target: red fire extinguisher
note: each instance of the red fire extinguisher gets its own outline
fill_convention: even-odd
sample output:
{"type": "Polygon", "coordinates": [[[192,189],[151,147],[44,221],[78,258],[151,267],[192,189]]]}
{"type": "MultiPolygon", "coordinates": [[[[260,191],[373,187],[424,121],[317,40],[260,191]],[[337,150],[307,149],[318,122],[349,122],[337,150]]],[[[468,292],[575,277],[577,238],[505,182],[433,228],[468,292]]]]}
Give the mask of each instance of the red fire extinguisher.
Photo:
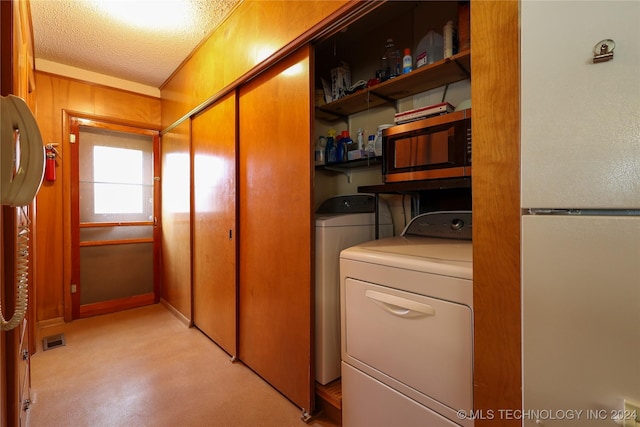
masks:
{"type": "Polygon", "coordinates": [[[46,158],[45,165],[45,179],[48,181],[56,181],[56,156],[59,156],[59,154],[55,147],[55,146],[59,145],[50,143],[45,145],[45,154],[46,158]]]}

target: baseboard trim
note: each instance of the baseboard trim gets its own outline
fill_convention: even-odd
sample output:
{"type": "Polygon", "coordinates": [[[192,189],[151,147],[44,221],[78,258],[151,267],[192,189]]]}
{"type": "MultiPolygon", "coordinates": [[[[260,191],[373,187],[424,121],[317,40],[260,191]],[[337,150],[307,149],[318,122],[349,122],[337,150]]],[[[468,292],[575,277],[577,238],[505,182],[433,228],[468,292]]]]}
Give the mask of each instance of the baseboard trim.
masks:
{"type": "Polygon", "coordinates": [[[37,328],[39,329],[44,328],[61,325],[65,323],[64,318],[65,317],[55,317],[57,318],[48,319],[40,321],[37,322],[37,328]]]}
{"type": "Polygon", "coordinates": [[[82,318],[90,317],[98,315],[114,313],[115,312],[154,304],[154,293],[148,293],[139,295],[100,302],[81,305],[79,311],[79,317],[82,318]]]}
{"type": "Polygon", "coordinates": [[[187,327],[191,327],[192,325],[191,319],[190,319],[183,314],[174,307],[168,302],[165,299],[161,298],[160,300],[160,304],[161,304],[178,319],[182,323],[187,327]]]}

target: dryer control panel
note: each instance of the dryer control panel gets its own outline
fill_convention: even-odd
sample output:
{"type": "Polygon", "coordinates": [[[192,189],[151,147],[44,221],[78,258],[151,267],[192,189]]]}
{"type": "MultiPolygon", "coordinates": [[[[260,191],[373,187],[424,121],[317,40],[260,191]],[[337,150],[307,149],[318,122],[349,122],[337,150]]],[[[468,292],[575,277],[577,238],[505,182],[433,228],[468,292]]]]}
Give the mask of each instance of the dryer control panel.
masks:
{"type": "Polygon", "coordinates": [[[352,195],[344,195],[332,197],[324,201],[317,210],[316,213],[321,214],[340,214],[363,213],[371,213],[375,212],[375,197],[371,195],[359,194],[352,195]]]}
{"type": "Polygon", "coordinates": [[[412,235],[417,236],[467,240],[472,240],[472,215],[471,211],[443,211],[439,212],[431,212],[419,215],[413,218],[403,231],[401,236],[412,235]]]}

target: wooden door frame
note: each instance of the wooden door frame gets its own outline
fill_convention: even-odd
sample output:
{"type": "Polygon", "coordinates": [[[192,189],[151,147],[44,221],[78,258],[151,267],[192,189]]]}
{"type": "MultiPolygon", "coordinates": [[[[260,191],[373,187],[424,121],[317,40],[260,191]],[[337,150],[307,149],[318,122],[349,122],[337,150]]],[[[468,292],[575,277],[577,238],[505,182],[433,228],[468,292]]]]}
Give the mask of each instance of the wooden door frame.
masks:
{"type": "MultiPolygon", "coordinates": [[[[486,414],[500,410],[521,410],[522,396],[521,361],[520,206],[520,93],[519,0],[499,1],[471,1],[471,37],[473,120],[472,124],[474,173],[472,187],[472,199],[474,215],[473,255],[474,308],[474,410],[486,414]]],[[[492,425],[520,426],[518,417],[504,418],[499,420],[476,419],[476,427],[492,425]]]]}
{"type": "MultiPolygon", "coordinates": [[[[65,131],[63,137],[64,152],[68,152],[70,167],[63,169],[63,187],[69,189],[64,196],[63,220],[64,228],[64,279],[63,284],[64,306],[64,317],[67,322],[84,316],[80,309],[80,292],[72,293],[72,284],[79,279],[79,264],[73,261],[79,259],[79,225],[73,221],[73,212],[77,212],[79,208],[78,203],[79,182],[78,171],[78,150],[75,141],[79,138],[79,126],[86,126],[124,132],[148,135],[153,138],[154,201],[153,255],[154,259],[153,274],[154,272],[153,298],[138,298],[132,297],[131,300],[117,305],[118,309],[132,308],[152,302],[156,303],[160,301],[161,283],[160,273],[161,253],[160,249],[161,241],[161,216],[160,157],[160,132],[155,126],[142,123],[128,122],[63,110],[63,127],[65,131]]],[[[101,310],[85,313],[86,315],[103,314],[101,310]]]]}

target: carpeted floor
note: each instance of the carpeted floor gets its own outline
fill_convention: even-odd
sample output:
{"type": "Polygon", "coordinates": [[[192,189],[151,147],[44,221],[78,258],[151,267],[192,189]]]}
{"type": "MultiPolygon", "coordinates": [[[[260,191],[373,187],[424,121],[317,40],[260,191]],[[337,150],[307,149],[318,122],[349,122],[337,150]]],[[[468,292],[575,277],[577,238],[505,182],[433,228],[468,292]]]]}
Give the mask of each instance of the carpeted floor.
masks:
{"type": "Polygon", "coordinates": [[[245,426],[276,427],[333,427],[337,426],[321,416],[307,424],[301,420],[301,410],[241,363],[231,363],[229,356],[196,329],[188,328],[160,304],[107,315],[94,317],[41,329],[38,333],[39,351],[31,358],[32,392],[32,405],[27,415],[28,427],[115,427],[126,426],[181,427],[220,426],[241,427],[245,426]],[[42,338],[64,332],[66,345],[46,351],[41,350],[42,338]]]}

